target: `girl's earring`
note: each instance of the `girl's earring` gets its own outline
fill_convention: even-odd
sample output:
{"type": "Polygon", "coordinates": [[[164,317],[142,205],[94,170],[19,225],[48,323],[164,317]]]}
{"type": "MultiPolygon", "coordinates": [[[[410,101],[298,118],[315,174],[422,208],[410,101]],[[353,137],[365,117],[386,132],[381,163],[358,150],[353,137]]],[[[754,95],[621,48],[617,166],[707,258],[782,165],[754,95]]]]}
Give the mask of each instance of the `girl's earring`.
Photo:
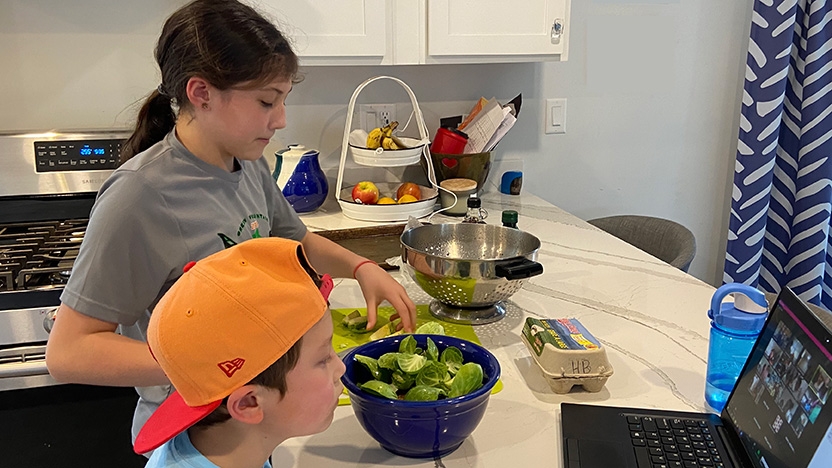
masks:
{"type": "Polygon", "coordinates": [[[208,103],[202,103],[202,107],[204,110],[208,110],[209,108],[209,107],[208,103]]]}

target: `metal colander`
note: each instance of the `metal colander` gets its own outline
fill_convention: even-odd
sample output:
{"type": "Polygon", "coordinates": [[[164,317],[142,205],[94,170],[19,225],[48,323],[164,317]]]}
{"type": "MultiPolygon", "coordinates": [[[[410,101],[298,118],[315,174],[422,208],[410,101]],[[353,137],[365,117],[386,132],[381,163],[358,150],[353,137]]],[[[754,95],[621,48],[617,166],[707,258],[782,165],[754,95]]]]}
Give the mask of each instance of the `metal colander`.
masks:
{"type": "Polygon", "coordinates": [[[462,307],[486,307],[508,298],[520,289],[525,279],[542,273],[542,265],[536,262],[537,252],[541,245],[539,239],[532,235],[516,229],[483,224],[449,224],[425,225],[405,231],[401,236],[403,264],[412,278],[428,294],[442,303],[462,307]]]}

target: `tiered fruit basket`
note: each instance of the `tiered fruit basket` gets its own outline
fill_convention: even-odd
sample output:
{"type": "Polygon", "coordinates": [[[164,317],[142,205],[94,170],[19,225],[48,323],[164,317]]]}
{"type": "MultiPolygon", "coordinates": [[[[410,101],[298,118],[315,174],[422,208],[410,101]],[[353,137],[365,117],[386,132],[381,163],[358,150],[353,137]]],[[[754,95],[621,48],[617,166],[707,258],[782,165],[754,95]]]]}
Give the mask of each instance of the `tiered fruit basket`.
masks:
{"type": "MultiPolygon", "coordinates": [[[[376,76],[365,81],[356,88],[349,102],[342,146],[336,189],[337,199],[345,215],[353,219],[376,222],[403,221],[412,216],[418,218],[426,216],[434,211],[438,195],[438,187],[431,163],[427,145],[429,141],[427,129],[415,95],[407,84],[397,78],[389,76],[376,76]],[[401,138],[405,143],[413,146],[405,149],[387,150],[380,148],[374,150],[350,145],[349,140],[357,97],[364,88],[371,83],[383,79],[389,79],[401,85],[409,96],[421,139],[409,138],[401,138]],[[354,162],[360,165],[372,167],[397,167],[418,164],[424,157],[429,186],[420,186],[422,196],[420,200],[408,203],[396,204],[364,204],[356,202],[352,199],[352,190],[355,183],[344,187],[344,170],[348,152],[352,155],[354,162]]],[[[397,183],[377,183],[381,193],[395,193],[397,183]]]]}

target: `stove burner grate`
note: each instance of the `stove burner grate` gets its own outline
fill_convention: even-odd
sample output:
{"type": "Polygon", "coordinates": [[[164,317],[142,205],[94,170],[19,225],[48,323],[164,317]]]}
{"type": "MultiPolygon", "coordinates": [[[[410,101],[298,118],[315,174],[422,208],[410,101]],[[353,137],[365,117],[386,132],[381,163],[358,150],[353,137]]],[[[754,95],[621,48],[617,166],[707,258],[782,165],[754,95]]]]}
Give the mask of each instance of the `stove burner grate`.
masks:
{"type": "Polygon", "coordinates": [[[0,291],[43,289],[62,287],[67,281],[86,229],[88,219],[74,219],[63,221],[49,221],[28,223],[0,224],[0,291]]]}

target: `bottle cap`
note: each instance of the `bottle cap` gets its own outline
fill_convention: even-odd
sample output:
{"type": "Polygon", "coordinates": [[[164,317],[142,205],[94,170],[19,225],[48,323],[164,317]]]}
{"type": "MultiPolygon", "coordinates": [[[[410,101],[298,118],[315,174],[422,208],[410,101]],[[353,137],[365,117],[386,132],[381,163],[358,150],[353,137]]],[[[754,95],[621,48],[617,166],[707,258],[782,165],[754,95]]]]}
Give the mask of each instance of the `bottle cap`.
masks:
{"type": "Polygon", "coordinates": [[[468,198],[467,203],[467,207],[470,208],[480,208],[481,206],[481,200],[477,197],[472,195],[468,198]]]}
{"type": "Polygon", "coordinates": [[[518,220],[518,215],[517,211],[513,210],[504,210],[502,213],[502,224],[517,224],[518,220]]]}
{"type": "Polygon", "coordinates": [[[768,310],[767,307],[763,307],[746,295],[742,293],[737,292],[733,293],[734,301],[734,307],[739,310],[745,312],[755,314],[766,314],[768,310]]]}
{"type": "Polygon", "coordinates": [[[718,288],[713,297],[708,315],[718,327],[745,333],[757,333],[761,330],[767,315],[767,303],[762,292],[750,286],[737,283],[729,283],[718,288]],[[732,293],[735,301],[722,303],[723,298],[732,293]],[[750,303],[756,303],[753,307],[750,303]]]}

